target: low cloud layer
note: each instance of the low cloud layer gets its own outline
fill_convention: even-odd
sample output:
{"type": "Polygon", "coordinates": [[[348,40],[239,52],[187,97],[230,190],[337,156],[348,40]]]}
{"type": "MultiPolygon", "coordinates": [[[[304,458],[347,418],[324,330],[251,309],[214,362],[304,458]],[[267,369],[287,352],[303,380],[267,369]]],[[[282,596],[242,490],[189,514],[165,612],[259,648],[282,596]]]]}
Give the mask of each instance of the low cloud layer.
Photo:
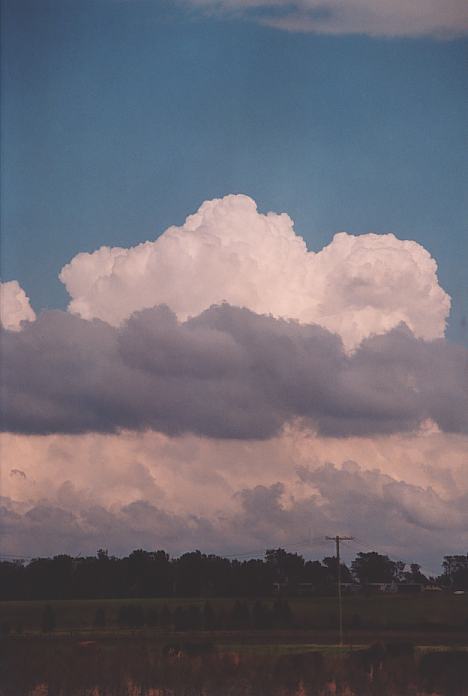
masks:
{"type": "Polygon", "coordinates": [[[414,430],[428,417],[446,432],[468,432],[468,350],[441,339],[429,342],[417,339],[404,324],[383,335],[367,338],[351,356],[345,352],[339,337],[320,327],[260,315],[223,304],[182,323],[164,306],[136,313],[123,325],[117,328],[98,320],[86,321],[64,312],[46,312],[19,332],[3,332],[3,429],[23,433],[53,433],[116,432],[123,428],[137,430],[152,429],[174,435],[190,432],[214,438],[265,439],[276,435],[288,423],[297,420],[321,434],[332,436],[366,435],[414,430]]]}
{"type": "Polygon", "coordinates": [[[114,553],[125,553],[134,547],[165,548],[176,554],[198,547],[217,553],[243,553],[280,545],[318,558],[333,551],[322,537],[336,530],[356,536],[362,546],[343,547],[348,557],[367,546],[406,560],[420,560],[431,572],[437,571],[443,554],[467,546],[468,474],[467,463],[468,437],[442,434],[431,427],[411,436],[384,436],[379,438],[321,439],[293,428],[273,440],[262,442],[216,441],[192,436],[173,438],[152,433],[139,434],[31,437],[2,435],[4,474],[0,507],[3,552],[30,555],[41,553],[91,553],[104,546],[114,553]]]}
{"type": "Polygon", "coordinates": [[[202,11],[232,18],[244,18],[279,29],[296,32],[308,32],[326,34],[367,34],[371,36],[401,36],[405,37],[432,36],[439,38],[450,38],[468,33],[468,9],[464,0],[411,0],[326,0],[246,0],[179,0],[202,11]]]}
{"type": "Polygon", "coordinates": [[[21,329],[23,322],[34,321],[36,316],[30,305],[30,301],[26,294],[17,281],[0,282],[0,325],[11,331],[18,331],[21,329]]]}
{"type": "Polygon", "coordinates": [[[253,199],[243,195],[231,195],[219,200],[207,201],[179,227],[170,227],[156,240],[129,249],[102,247],[93,253],[79,253],[62,269],[60,277],[71,297],[70,311],[86,319],[98,318],[118,326],[135,311],[165,303],[182,319],[198,314],[212,305],[224,302],[260,313],[317,324],[340,335],[348,350],[355,348],[361,340],[375,333],[384,333],[404,321],[418,338],[431,339],[443,336],[451,300],[438,283],[436,262],[422,246],[413,241],[401,241],[391,234],[366,234],[359,237],[339,232],[328,246],[317,253],[308,250],[303,239],[295,233],[292,220],[285,214],[260,214],[253,199]]]}

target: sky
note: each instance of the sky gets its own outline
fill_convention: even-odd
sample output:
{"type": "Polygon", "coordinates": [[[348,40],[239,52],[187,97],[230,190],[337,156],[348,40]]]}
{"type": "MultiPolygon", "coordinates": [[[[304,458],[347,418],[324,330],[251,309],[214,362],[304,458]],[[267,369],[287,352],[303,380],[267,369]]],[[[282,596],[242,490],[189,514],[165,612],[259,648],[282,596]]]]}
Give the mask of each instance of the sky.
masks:
{"type": "Polygon", "coordinates": [[[235,553],[281,545],[317,557],[330,551],[309,541],[338,533],[354,534],[361,544],[438,571],[442,553],[468,550],[468,423],[467,348],[468,344],[466,90],[468,13],[464,2],[382,1],[250,0],[42,0],[2,0],[1,199],[2,348],[3,460],[2,478],[3,554],[93,552],[102,545],[119,554],[138,547],[235,553]]]}

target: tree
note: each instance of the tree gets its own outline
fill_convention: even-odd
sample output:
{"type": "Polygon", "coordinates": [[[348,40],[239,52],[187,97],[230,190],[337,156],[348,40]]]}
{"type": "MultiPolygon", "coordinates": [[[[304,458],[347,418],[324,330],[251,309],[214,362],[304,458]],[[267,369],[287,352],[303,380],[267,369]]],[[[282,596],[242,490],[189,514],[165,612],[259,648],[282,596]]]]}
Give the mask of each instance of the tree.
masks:
{"type": "MultiPolygon", "coordinates": [[[[336,555],[331,557],[327,557],[323,559],[322,563],[328,570],[333,583],[337,583],[338,573],[338,567],[336,555]]],[[[341,582],[352,582],[353,580],[352,576],[350,571],[345,563],[340,563],[341,571],[341,582]]]]}
{"type": "Polygon", "coordinates": [[[265,554],[265,563],[272,568],[277,581],[287,581],[289,586],[296,584],[300,579],[303,574],[304,568],[304,558],[298,554],[287,552],[281,548],[276,549],[268,549],[265,554]]]}
{"type": "Polygon", "coordinates": [[[320,594],[327,594],[330,592],[335,592],[336,580],[333,582],[333,577],[330,573],[329,569],[320,562],[316,560],[314,561],[306,561],[304,568],[304,582],[311,583],[315,591],[320,594]]]}
{"type": "Polygon", "coordinates": [[[422,567],[416,563],[411,563],[410,566],[410,571],[404,573],[404,577],[406,582],[410,583],[421,584],[428,584],[428,579],[423,573],[422,575],[420,568],[422,567]]]}
{"type": "Polygon", "coordinates": [[[444,575],[442,579],[444,584],[448,584],[455,590],[464,590],[468,589],[468,556],[458,555],[452,555],[448,556],[445,556],[443,561],[444,575]]]}
{"type": "Polygon", "coordinates": [[[376,552],[370,552],[366,553],[360,552],[352,563],[352,572],[359,580],[363,585],[371,583],[389,583],[396,580],[399,569],[399,564],[391,560],[388,556],[379,554],[376,552]]]}

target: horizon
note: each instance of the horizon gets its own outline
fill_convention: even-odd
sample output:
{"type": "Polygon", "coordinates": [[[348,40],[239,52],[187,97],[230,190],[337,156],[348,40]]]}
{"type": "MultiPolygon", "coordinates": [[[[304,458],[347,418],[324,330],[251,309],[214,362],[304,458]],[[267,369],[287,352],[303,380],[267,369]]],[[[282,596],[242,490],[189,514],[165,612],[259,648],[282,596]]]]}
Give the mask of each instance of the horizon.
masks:
{"type": "Polygon", "coordinates": [[[230,556],[248,548],[291,548],[311,530],[315,538],[340,531],[393,558],[417,556],[422,567],[434,569],[448,548],[468,549],[468,295],[466,213],[466,60],[468,17],[464,3],[454,0],[443,10],[419,0],[410,8],[391,0],[379,4],[330,2],[326,13],[317,0],[252,0],[184,0],[129,3],[110,0],[2,0],[1,361],[1,549],[19,556],[89,553],[105,546],[118,555],[140,547],[166,547],[171,554],[198,547],[230,556]]]}

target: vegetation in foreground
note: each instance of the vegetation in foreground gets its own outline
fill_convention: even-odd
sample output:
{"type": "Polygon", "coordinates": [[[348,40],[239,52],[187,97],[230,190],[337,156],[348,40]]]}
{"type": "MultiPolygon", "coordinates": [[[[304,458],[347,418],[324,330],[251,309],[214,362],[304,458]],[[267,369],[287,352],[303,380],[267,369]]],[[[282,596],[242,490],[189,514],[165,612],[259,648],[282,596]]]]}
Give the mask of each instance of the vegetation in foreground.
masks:
{"type": "Polygon", "coordinates": [[[61,556],[51,559],[37,559],[28,563],[0,562],[1,593],[5,601],[0,601],[0,696],[267,696],[466,696],[468,689],[468,594],[454,588],[464,587],[465,575],[463,564],[447,563],[440,579],[425,578],[414,563],[410,569],[376,553],[359,554],[350,569],[342,566],[342,577],[360,591],[343,595],[344,651],[337,648],[336,558],[330,557],[318,563],[278,549],[267,552],[265,559],[241,562],[193,553],[172,560],[163,552],[136,551],[124,559],[113,559],[103,552],[92,558],[79,560],[61,556]],[[413,590],[410,594],[372,592],[372,583],[390,583],[397,588],[399,582],[413,590]],[[415,645],[433,646],[431,651],[416,649],[415,645]],[[444,650],[434,650],[437,643],[444,644],[444,650]],[[328,644],[328,648],[314,646],[310,643],[328,644]],[[428,586],[438,591],[422,591],[428,586]]]}
{"type": "Polygon", "coordinates": [[[333,696],[466,696],[468,692],[468,666],[467,653],[461,651],[419,652],[409,643],[374,644],[368,648],[340,653],[311,651],[281,654],[220,650],[207,643],[174,642],[161,646],[139,638],[122,641],[66,641],[30,639],[4,641],[2,653],[0,696],[333,696]]]}

